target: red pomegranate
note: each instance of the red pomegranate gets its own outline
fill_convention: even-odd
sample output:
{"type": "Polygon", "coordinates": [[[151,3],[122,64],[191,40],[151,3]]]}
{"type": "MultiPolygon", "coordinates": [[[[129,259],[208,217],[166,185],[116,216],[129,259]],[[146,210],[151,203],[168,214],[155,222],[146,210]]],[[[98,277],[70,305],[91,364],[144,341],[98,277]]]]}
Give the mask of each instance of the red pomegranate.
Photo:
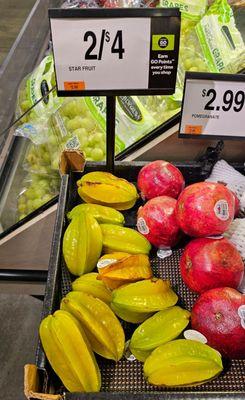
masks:
{"type": "Polygon", "coordinates": [[[199,182],[191,185],[184,189],[179,197],[176,208],[176,216],[181,229],[190,236],[197,237],[203,237],[223,234],[234,218],[234,195],[223,185],[218,183],[208,182],[199,182]]]}
{"type": "Polygon", "coordinates": [[[207,339],[210,346],[218,350],[222,355],[232,359],[245,359],[245,295],[232,288],[224,287],[226,288],[220,288],[212,289],[202,294],[196,302],[192,310],[191,319],[192,328],[202,333],[207,339]]]}
{"type": "Polygon", "coordinates": [[[242,280],[244,272],[244,264],[240,254],[234,245],[226,238],[219,239],[203,238],[199,238],[191,241],[186,247],[180,259],[180,266],[182,278],[188,287],[195,292],[200,293],[213,288],[229,286],[229,287],[237,289],[242,280]]]}
{"type": "Polygon", "coordinates": [[[137,225],[138,231],[142,234],[154,245],[159,248],[170,247],[176,245],[180,237],[180,232],[179,227],[176,220],[175,214],[176,200],[170,197],[166,196],[161,196],[150,200],[142,207],[139,208],[137,218],[137,225]]]}
{"type": "Polygon", "coordinates": [[[141,169],[138,176],[137,185],[141,193],[142,198],[148,200],[160,196],[169,196],[173,198],[177,199],[184,187],[185,183],[183,176],[179,169],[170,163],[162,160],[157,160],[146,165],[141,169]]]}

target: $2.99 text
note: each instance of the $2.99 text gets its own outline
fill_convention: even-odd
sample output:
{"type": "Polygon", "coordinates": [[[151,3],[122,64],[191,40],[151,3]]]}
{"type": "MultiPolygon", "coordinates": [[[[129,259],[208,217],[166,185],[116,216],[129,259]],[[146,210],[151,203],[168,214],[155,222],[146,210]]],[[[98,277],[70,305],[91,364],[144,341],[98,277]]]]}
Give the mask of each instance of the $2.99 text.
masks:
{"type": "Polygon", "coordinates": [[[223,103],[224,104],[216,106],[212,104],[216,101],[217,93],[215,89],[203,89],[202,92],[202,97],[209,97],[210,99],[205,105],[204,109],[210,111],[215,111],[213,110],[219,111],[221,107],[221,109],[226,112],[230,110],[233,107],[234,112],[240,112],[243,108],[245,101],[245,92],[242,90],[234,91],[230,90],[226,90],[223,95],[223,103]]]}

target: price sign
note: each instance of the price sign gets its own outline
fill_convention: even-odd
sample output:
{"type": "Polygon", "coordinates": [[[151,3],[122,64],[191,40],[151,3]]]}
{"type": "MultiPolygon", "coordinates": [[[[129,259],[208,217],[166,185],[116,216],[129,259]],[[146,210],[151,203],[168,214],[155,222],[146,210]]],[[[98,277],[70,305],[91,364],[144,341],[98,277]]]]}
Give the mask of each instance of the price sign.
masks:
{"type": "Polygon", "coordinates": [[[182,106],[182,114],[179,137],[207,137],[214,136],[218,138],[224,138],[228,139],[237,138],[245,138],[245,75],[217,74],[195,73],[187,73],[186,76],[184,95],[182,106]]]}
{"type": "Polygon", "coordinates": [[[180,22],[180,13],[178,9],[74,9],[49,10],[58,92],[59,96],[131,94],[172,94],[175,90],[176,77],[178,61],[180,22]]]}

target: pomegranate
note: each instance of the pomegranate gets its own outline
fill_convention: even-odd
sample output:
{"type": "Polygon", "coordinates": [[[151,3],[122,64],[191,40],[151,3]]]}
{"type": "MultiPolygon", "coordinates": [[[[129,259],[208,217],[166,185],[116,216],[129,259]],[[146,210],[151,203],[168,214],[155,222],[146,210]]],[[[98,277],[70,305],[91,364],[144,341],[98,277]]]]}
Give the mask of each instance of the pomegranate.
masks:
{"type": "Polygon", "coordinates": [[[138,176],[137,185],[143,199],[151,199],[160,196],[169,196],[173,198],[177,199],[184,187],[185,183],[183,176],[179,169],[170,163],[162,160],[157,160],[146,165],[141,169],[138,176]]]}
{"type": "Polygon", "coordinates": [[[218,235],[222,234],[228,228],[234,217],[234,195],[225,186],[219,183],[207,182],[199,182],[191,185],[184,189],[180,195],[177,203],[176,212],[176,216],[181,229],[190,236],[199,237],[218,235]]]}
{"type": "Polygon", "coordinates": [[[244,270],[244,265],[240,254],[234,245],[226,238],[219,239],[203,238],[199,238],[191,241],[186,247],[180,259],[180,266],[182,278],[188,287],[195,292],[200,293],[213,288],[228,286],[237,289],[243,278],[244,270]]]}
{"type": "Polygon", "coordinates": [[[137,218],[137,225],[138,231],[142,234],[154,245],[159,248],[170,247],[176,245],[180,237],[180,232],[179,227],[176,220],[175,213],[175,209],[177,201],[171,197],[165,196],[161,196],[150,200],[142,207],[139,208],[137,218]]]}
{"type": "Polygon", "coordinates": [[[245,359],[245,295],[232,288],[225,287],[221,288],[212,289],[202,294],[196,302],[192,310],[191,319],[192,328],[202,333],[207,339],[210,346],[218,350],[222,355],[232,359],[245,359]]]}

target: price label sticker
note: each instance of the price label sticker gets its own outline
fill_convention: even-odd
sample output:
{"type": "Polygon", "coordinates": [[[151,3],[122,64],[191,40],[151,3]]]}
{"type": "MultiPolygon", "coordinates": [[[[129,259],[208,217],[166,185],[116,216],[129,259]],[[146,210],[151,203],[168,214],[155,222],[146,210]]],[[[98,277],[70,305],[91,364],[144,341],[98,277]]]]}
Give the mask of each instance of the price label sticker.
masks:
{"type": "Polygon", "coordinates": [[[59,96],[127,94],[170,94],[174,93],[175,88],[178,60],[180,24],[180,13],[178,9],[75,9],[49,10],[58,94],[59,96]]]}
{"type": "Polygon", "coordinates": [[[245,131],[244,127],[245,119],[245,75],[220,74],[198,73],[187,73],[185,82],[184,95],[182,106],[182,113],[179,137],[209,137],[213,136],[219,138],[225,138],[229,139],[236,138],[245,138],[245,131]]]}

